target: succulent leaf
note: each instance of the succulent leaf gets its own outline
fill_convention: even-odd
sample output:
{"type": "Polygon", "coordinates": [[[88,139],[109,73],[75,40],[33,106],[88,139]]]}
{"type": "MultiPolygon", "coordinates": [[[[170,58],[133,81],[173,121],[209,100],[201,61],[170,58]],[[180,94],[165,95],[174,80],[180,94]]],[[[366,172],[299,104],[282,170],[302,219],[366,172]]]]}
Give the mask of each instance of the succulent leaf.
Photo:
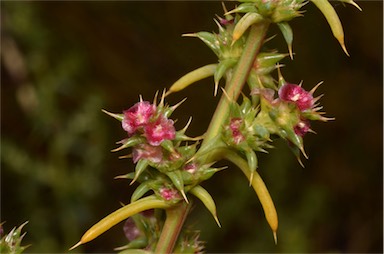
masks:
{"type": "Polygon", "coordinates": [[[134,178],[131,182],[130,185],[131,185],[135,182],[148,166],[149,164],[148,160],[144,159],[142,159],[138,161],[135,168],[135,174],[134,178]]]}
{"type": "Polygon", "coordinates": [[[226,73],[229,70],[237,64],[238,59],[230,58],[228,59],[224,59],[220,61],[214,73],[214,77],[215,87],[214,95],[216,96],[217,94],[218,86],[219,82],[221,79],[226,73]]]}
{"type": "Polygon", "coordinates": [[[188,204],[189,202],[186,196],[184,189],[184,184],[183,177],[180,171],[179,170],[175,170],[177,171],[167,172],[166,174],[170,179],[174,185],[179,191],[182,195],[184,199],[188,204]]]}
{"type": "Polygon", "coordinates": [[[125,206],[121,208],[110,214],[91,227],[82,237],[80,241],[69,249],[71,250],[83,244],[93,240],[118,223],[128,218],[133,215],[149,209],[158,208],[164,209],[169,208],[171,204],[153,195],[140,199],[125,206]]]}
{"type": "Polygon", "coordinates": [[[186,74],[179,79],[170,87],[168,92],[165,94],[168,95],[171,93],[180,91],[184,89],[190,85],[196,82],[211,76],[213,76],[216,70],[217,66],[217,64],[210,64],[199,68],[186,74]]]}
{"type": "Polygon", "coordinates": [[[346,55],[349,56],[349,54],[346,48],[344,41],[344,34],[342,25],[340,20],[335,10],[332,6],[328,1],[329,0],[311,0],[319,9],[323,14],[331,28],[333,34],[336,39],[337,39],[346,55]]]}
{"type": "Polygon", "coordinates": [[[216,210],[216,206],[214,201],[212,197],[209,193],[209,192],[199,185],[197,185],[188,192],[192,194],[195,196],[202,201],[202,202],[205,206],[210,212],[214,218],[218,226],[221,227],[221,225],[218,219],[216,210]]]}
{"type": "Polygon", "coordinates": [[[148,181],[142,183],[136,188],[131,197],[131,203],[136,201],[141,198],[149,191],[151,190],[150,186],[148,181]]]}
{"type": "Polygon", "coordinates": [[[278,26],[283,35],[284,38],[288,46],[289,56],[290,54],[291,59],[293,59],[292,45],[293,39],[293,34],[292,30],[290,26],[287,22],[281,22],[276,24],[278,25],[278,26]]]}
{"type": "Polygon", "coordinates": [[[232,44],[240,38],[245,32],[248,28],[254,24],[261,22],[263,19],[263,18],[260,14],[253,12],[248,12],[239,20],[234,29],[232,37],[233,37],[232,40],[233,40],[232,44]]]}

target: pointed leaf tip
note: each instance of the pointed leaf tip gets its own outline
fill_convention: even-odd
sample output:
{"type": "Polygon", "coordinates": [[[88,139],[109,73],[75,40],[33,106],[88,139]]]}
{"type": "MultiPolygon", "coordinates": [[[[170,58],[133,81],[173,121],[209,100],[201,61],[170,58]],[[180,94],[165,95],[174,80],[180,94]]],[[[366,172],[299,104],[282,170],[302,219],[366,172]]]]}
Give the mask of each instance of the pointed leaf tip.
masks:
{"type": "Polygon", "coordinates": [[[102,112],[120,121],[122,121],[124,119],[124,115],[122,114],[117,114],[109,112],[103,109],[102,108],[102,112]]]}
{"type": "Polygon", "coordinates": [[[70,248],[69,251],[70,251],[74,249],[83,244],[82,241],[79,241],[79,242],[70,248]]]}
{"type": "Polygon", "coordinates": [[[189,201],[184,191],[185,190],[182,190],[180,191],[183,197],[187,204],[189,204],[189,201]]]}
{"type": "Polygon", "coordinates": [[[220,228],[222,227],[220,222],[216,214],[215,213],[214,218],[217,224],[220,228]]]}
{"type": "Polygon", "coordinates": [[[277,245],[277,232],[275,231],[274,230],[273,234],[275,245],[277,245]]]}
{"type": "Polygon", "coordinates": [[[254,171],[251,171],[249,179],[249,185],[251,188],[253,180],[254,176],[254,171]]]}
{"type": "Polygon", "coordinates": [[[349,57],[350,57],[350,55],[347,50],[345,45],[344,42],[340,42],[340,44],[345,54],[349,57]]]}

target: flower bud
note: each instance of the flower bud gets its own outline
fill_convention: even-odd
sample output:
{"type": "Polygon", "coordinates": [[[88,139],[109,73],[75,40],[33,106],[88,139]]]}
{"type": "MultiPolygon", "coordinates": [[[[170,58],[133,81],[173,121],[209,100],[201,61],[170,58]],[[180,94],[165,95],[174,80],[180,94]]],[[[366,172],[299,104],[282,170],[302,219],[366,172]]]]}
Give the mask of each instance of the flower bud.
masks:
{"type": "Polygon", "coordinates": [[[245,140],[245,138],[240,129],[242,125],[243,121],[241,118],[232,118],[230,121],[229,128],[231,132],[232,136],[232,140],[235,145],[237,145],[245,140]]]}
{"type": "Polygon", "coordinates": [[[152,146],[148,144],[139,144],[133,148],[132,153],[133,162],[136,163],[141,159],[146,159],[154,163],[159,163],[162,161],[163,155],[162,148],[158,146],[152,146]]]}
{"type": "Polygon", "coordinates": [[[159,193],[162,198],[167,201],[175,200],[176,199],[180,199],[180,195],[178,191],[175,189],[170,188],[166,187],[163,187],[159,189],[159,193]]]}
{"type": "Polygon", "coordinates": [[[126,237],[130,242],[136,239],[143,234],[141,232],[139,229],[132,218],[132,216],[125,221],[123,229],[126,237]]]}
{"type": "Polygon", "coordinates": [[[173,125],[174,123],[172,120],[168,119],[161,115],[160,115],[158,119],[156,121],[148,123],[145,127],[144,132],[144,134],[147,139],[149,144],[153,146],[159,146],[163,140],[171,140],[175,138],[176,131],[173,125]]]}
{"type": "Polygon", "coordinates": [[[147,101],[140,101],[133,106],[127,110],[123,111],[124,117],[122,121],[122,126],[124,130],[128,132],[129,136],[130,135],[134,134],[137,129],[147,124],[154,113],[156,109],[155,105],[151,104],[147,101]]]}
{"type": "Polygon", "coordinates": [[[309,121],[305,119],[301,119],[299,123],[294,127],[294,131],[297,135],[302,137],[308,132],[311,130],[310,127],[310,123],[309,121]]]}
{"type": "Polygon", "coordinates": [[[301,86],[293,84],[287,83],[286,83],[278,90],[279,97],[281,100],[295,103],[301,111],[312,108],[314,104],[314,99],[311,93],[304,90],[301,86]]]}

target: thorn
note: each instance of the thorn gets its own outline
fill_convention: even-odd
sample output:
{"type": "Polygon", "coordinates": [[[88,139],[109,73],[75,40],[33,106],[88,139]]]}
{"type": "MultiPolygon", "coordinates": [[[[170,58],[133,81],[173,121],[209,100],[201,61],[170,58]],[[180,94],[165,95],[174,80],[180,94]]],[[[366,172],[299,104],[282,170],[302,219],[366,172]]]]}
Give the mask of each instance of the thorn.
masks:
{"type": "Polygon", "coordinates": [[[70,248],[69,251],[70,251],[76,248],[82,244],[82,241],[79,241],[79,242],[70,248]]]}
{"type": "Polygon", "coordinates": [[[300,156],[298,156],[297,159],[302,168],[306,168],[305,167],[302,161],[301,160],[300,156]]]}
{"type": "MultiPolygon", "coordinates": [[[[223,30],[223,28],[219,22],[219,20],[218,22],[215,18],[214,21],[216,23],[220,30],[223,30]]],[[[219,18],[220,18],[217,14],[216,16],[219,18]]]]}
{"type": "Polygon", "coordinates": [[[196,156],[192,156],[190,159],[185,162],[185,164],[187,164],[196,159],[196,156]]]}
{"type": "Polygon", "coordinates": [[[270,37],[264,40],[264,44],[265,43],[272,40],[273,39],[278,35],[275,35],[277,34],[273,35],[270,37]]]}
{"type": "Polygon", "coordinates": [[[228,11],[223,14],[224,16],[229,15],[236,12],[238,10],[234,9],[232,10],[228,12],[228,11]]]}
{"type": "Polygon", "coordinates": [[[273,234],[275,245],[277,245],[277,234],[275,230],[273,233],[273,234]]]}
{"type": "Polygon", "coordinates": [[[132,154],[129,154],[127,155],[120,156],[117,158],[122,159],[132,158],[132,154]]]}
{"type": "Polygon", "coordinates": [[[164,105],[165,91],[165,90],[164,88],[159,104],[158,105],[159,107],[163,107],[164,105]]]}
{"type": "Polygon", "coordinates": [[[109,112],[103,109],[102,108],[102,112],[103,112],[108,115],[120,121],[122,121],[124,117],[122,115],[109,112]]]}
{"type": "Polygon", "coordinates": [[[129,185],[131,186],[134,182],[135,183],[138,177],[138,176],[135,175],[135,176],[132,181],[131,181],[129,185]]]}
{"type": "Polygon", "coordinates": [[[165,93],[165,97],[166,97],[172,93],[174,92],[170,90],[169,90],[165,93]]]}
{"type": "Polygon", "coordinates": [[[183,197],[187,204],[189,204],[189,202],[184,191],[185,190],[180,190],[181,193],[183,197]]]}
{"type": "Polygon", "coordinates": [[[182,130],[183,133],[186,132],[186,131],[191,123],[192,121],[192,117],[193,116],[189,117],[189,119],[187,123],[183,129],[182,130]]]}
{"type": "Polygon", "coordinates": [[[154,105],[158,105],[157,104],[158,90],[157,90],[154,96],[153,103],[154,105]]]}
{"type": "Polygon", "coordinates": [[[224,13],[227,13],[228,11],[226,7],[224,2],[222,2],[222,6],[224,13]]]}
{"type": "Polygon", "coordinates": [[[300,150],[306,159],[308,159],[309,158],[304,149],[304,147],[300,147],[300,150]]]}
{"type": "Polygon", "coordinates": [[[348,52],[344,43],[344,38],[341,42],[340,40],[340,44],[343,50],[348,57],[350,57],[349,53],[348,52]]]}
{"type": "Polygon", "coordinates": [[[362,9],[358,4],[353,1],[348,1],[348,3],[354,6],[360,11],[362,11],[362,9]]]}
{"type": "Polygon", "coordinates": [[[322,94],[318,96],[313,99],[313,101],[314,103],[321,99],[324,95],[325,94],[322,94]]]}
{"type": "Polygon", "coordinates": [[[288,49],[291,60],[293,60],[293,54],[292,49],[292,45],[288,45],[288,49]]]}
{"type": "Polygon", "coordinates": [[[233,47],[233,46],[238,39],[240,38],[238,34],[233,34],[232,41],[231,45],[229,46],[233,47]]]}
{"type": "Polygon", "coordinates": [[[249,186],[251,186],[253,181],[254,175],[254,171],[252,171],[250,175],[249,182],[249,186]]]}
{"type": "Polygon", "coordinates": [[[124,149],[125,147],[125,145],[123,145],[119,147],[111,150],[111,152],[116,152],[124,149]]]}
{"type": "Polygon", "coordinates": [[[214,97],[218,96],[217,95],[217,92],[219,84],[218,83],[220,82],[215,82],[214,93],[214,97]]]}
{"type": "Polygon", "coordinates": [[[172,111],[176,110],[179,106],[187,100],[187,98],[184,98],[183,100],[173,106],[172,107],[172,111]]]}
{"type": "Polygon", "coordinates": [[[218,218],[216,214],[215,214],[214,218],[217,224],[220,228],[222,227],[218,218]]]}
{"type": "Polygon", "coordinates": [[[224,88],[221,88],[225,97],[227,98],[230,103],[232,100],[227,93],[224,88]]]}
{"type": "Polygon", "coordinates": [[[324,83],[324,81],[319,82],[315,87],[314,87],[310,90],[310,94],[312,94],[313,95],[315,91],[320,85],[324,83]]]}
{"type": "Polygon", "coordinates": [[[126,175],[120,175],[115,177],[113,178],[115,179],[127,179],[126,175]]]}
{"type": "Polygon", "coordinates": [[[196,33],[190,33],[188,34],[182,34],[182,37],[198,37],[196,33]]]}

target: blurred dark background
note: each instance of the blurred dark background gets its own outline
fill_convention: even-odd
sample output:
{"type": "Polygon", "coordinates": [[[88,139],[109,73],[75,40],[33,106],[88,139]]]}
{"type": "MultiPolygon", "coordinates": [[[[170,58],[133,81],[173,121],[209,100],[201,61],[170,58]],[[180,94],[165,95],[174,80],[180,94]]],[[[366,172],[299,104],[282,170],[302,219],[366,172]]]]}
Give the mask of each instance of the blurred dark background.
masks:
{"type": "MultiPolygon", "coordinates": [[[[217,31],[213,18],[223,13],[220,2],[173,1],[159,2],[76,2],[23,2],[1,1],[1,220],[6,231],[27,221],[24,244],[31,244],[27,252],[41,253],[66,252],[91,225],[120,206],[119,202],[128,203],[133,189],[126,180],[113,180],[114,176],[130,172],[133,168],[130,160],[119,160],[118,156],[125,154],[110,152],[125,135],[118,122],[102,113],[101,109],[119,113],[137,102],[140,95],[151,101],[156,90],[162,90],[188,71],[216,61],[214,54],[198,39],[182,38],[181,34],[202,31],[217,31]]],[[[305,137],[306,151],[310,158],[304,162],[306,168],[301,167],[283,142],[277,142],[268,155],[261,155],[259,170],[267,185],[275,202],[279,215],[279,244],[275,246],[259,201],[240,171],[233,168],[225,170],[203,185],[215,196],[222,228],[218,228],[210,215],[198,201],[187,223],[201,229],[201,239],[207,242],[207,252],[282,252],[383,253],[383,128],[383,40],[383,5],[381,1],[358,1],[364,12],[333,1],[343,23],[346,36],[346,44],[351,56],[347,57],[333,37],[324,17],[311,3],[305,6],[305,17],[293,20],[295,60],[284,59],[283,74],[288,82],[299,83],[302,79],[307,90],[323,80],[317,94],[325,94],[321,101],[328,116],[335,117],[336,121],[312,124],[318,135],[310,134],[305,137]]],[[[184,98],[189,98],[173,115],[178,128],[183,127],[191,115],[193,119],[188,135],[201,135],[206,129],[218,99],[213,97],[213,79],[207,79],[198,84],[168,98],[169,104],[174,104],[184,98]]],[[[113,248],[127,243],[120,224],[95,240],[76,250],[80,252],[112,252],[113,248]]],[[[278,34],[267,46],[287,53],[283,37],[274,27],[269,35],[278,34]]],[[[226,7],[232,8],[235,3],[229,2],[226,7]]]]}

